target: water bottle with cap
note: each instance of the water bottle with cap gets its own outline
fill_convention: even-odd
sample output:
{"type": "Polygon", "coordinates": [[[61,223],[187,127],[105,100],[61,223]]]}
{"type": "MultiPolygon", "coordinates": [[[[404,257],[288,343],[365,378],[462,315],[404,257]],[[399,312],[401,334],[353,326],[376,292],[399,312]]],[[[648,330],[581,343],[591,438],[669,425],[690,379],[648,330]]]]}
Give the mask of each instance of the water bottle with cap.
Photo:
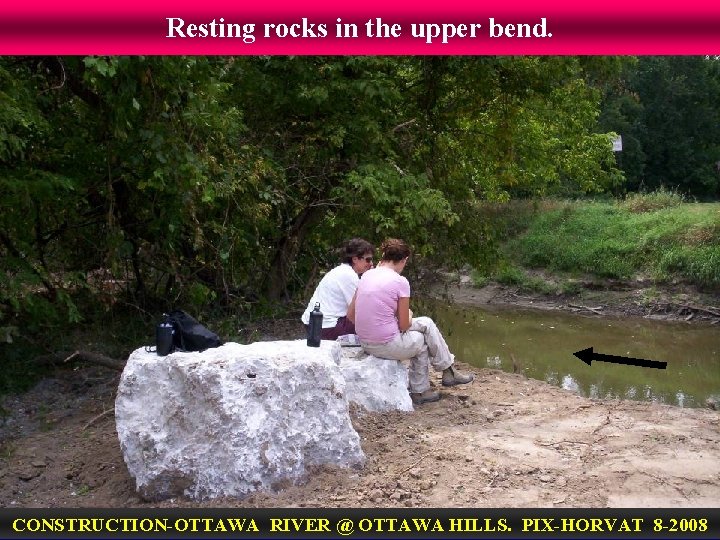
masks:
{"type": "Polygon", "coordinates": [[[159,323],[156,328],[156,351],[159,356],[165,356],[172,352],[174,328],[167,318],[163,322],[159,323]]]}
{"type": "Polygon", "coordinates": [[[320,310],[320,304],[319,302],[315,304],[313,311],[310,314],[309,319],[307,343],[307,346],[314,347],[320,347],[323,316],[322,312],[320,310]]]}

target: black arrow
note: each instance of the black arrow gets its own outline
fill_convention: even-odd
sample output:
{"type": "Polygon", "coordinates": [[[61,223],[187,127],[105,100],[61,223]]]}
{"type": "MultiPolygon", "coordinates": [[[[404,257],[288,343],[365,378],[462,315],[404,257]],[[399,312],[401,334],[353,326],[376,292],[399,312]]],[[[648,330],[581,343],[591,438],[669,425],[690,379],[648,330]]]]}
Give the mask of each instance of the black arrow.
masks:
{"type": "Polygon", "coordinates": [[[631,358],[598,353],[593,352],[593,347],[589,347],[589,348],[575,352],[573,355],[580,359],[590,367],[592,360],[651,368],[666,369],[667,365],[667,362],[663,362],[650,360],[631,358]]]}

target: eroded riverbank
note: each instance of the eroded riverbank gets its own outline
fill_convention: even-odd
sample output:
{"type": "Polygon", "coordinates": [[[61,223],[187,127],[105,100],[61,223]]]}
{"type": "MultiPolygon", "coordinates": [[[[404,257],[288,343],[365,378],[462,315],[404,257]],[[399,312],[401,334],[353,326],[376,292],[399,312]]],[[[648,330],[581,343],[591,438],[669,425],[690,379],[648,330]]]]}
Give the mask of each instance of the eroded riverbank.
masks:
{"type": "MultiPolygon", "coordinates": [[[[692,323],[720,325],[720,292],[702,292],[691,286],[680,284],[656,284],[640,280],[632,282],[609,280],[574,280],[572,289],[576,292],[550,294],[537,292],[518,286],[491,283],[482,287],[474,287],[469,275],[449,273],[434,277],[423,286],[424,294],[432,298],[441,299],[449,303],[467,306],[492,306],[548,310],[560,310],[587,316],[636,317],[692,323]]],[[[551,287],[558,284],[554,277],[540,272],[535,272],[536,279],[546,283],[551,287]]]]}

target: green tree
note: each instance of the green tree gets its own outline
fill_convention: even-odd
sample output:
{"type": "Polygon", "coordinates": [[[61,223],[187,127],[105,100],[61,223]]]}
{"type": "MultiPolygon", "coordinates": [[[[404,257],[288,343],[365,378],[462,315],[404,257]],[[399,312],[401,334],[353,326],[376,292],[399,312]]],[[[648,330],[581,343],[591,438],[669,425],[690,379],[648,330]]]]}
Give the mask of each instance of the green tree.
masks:
{"type": "Polygon", "coordinates": [[[653,189],[664,186],[702,197],[720,197],[720,174],[717,167],[720,156],[720,65],[715,57],[690,56],[686,57],[639,57],[636,66],[625,72],[625,85],[610,94],[603,108],[602,124],[604,128],[616,131],[622,135],[624,147],[619,159],[628,181],[628,190],[653,189]]]}
{"type": "Polygon", "coordinates": [[[330,249],[349,236],[362,235],[378,243],[384,236],[404,236],[421,255],[446,264],[475,263],[488,257],[492,232],[477,211],[477,202],[543,194],[556,189],[584,191],[602,190],[617,181],[607,134],[597,132],[599,89],[617,71],[614,59],[559,57],[234,57],[0,57],[0,228],[2,321],[23,314],[38,323],[60,325],[81,319],[80,296],[110,307],[119,299],[141,309],[179,304],[199,310],[211,305],[244,306],[249,302],[287,298],[304,290],[315,268],[328,262],[330,249]]]}

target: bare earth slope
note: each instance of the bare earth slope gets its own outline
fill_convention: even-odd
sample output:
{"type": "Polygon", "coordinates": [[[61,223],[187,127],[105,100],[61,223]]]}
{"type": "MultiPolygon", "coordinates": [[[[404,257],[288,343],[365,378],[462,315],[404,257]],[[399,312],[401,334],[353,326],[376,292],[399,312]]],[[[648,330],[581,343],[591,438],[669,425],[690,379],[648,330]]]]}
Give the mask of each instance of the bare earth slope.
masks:
{"type": "MultiPolygon", "coordinates": [[[[363,470],[315,470],[306,483],[275,494],[257,494],[243,500],[217,500],[198,503],[182,500],[165,501],[161,506],[336,507],[606,507],[712,507],[720,500],[720,412],[704,409],[684,409],[650,403],[589,400],[542,382],[493,370],[476,370],[476,381],[461,388],[443,389],[443,400],[420,407],[413,413],[355,414],[354,422],[368,460],[363,470]]],[[[1,406],[5,413],[0,422],[0,505],[4,507],[122,507],[147,505],[136,496],[119,449],[112,412],[118,374],[98,367],[59,371],[27,394],[3,399],[1,406]]]]}

